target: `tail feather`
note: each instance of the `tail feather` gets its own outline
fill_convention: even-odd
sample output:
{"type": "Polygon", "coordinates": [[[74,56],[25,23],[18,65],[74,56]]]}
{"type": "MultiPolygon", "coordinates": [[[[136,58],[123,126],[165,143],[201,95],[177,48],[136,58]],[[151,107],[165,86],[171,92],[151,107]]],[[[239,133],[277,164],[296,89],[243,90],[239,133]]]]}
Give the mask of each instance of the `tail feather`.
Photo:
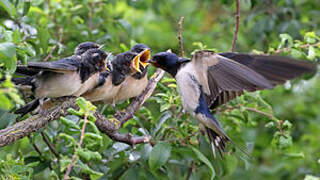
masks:
{"type": "Polygon", "coordinates": [[[11,80],[14,84],[19,85],[26,85],[33,86],[34,82],[33,84],[33,77],[25,77],[21,78],[12,78],[11,80]]]}
{"type": "Polygon", "coordinates": [[[216,150],[218,151],[221,158],[223,158],[223,156],[226,150],[227,144],[227,143],[231,143],[232,145],[238,149],[249,158],[251,159],[251,156],[245,147],[240,147],[242,146],[238,145],[233,141],[225,134],[224,135],[220,135],[213,130],[207,127],[206,126],[206,131],[211,145],[214,157],[216,158],[216,150]]]}
{"type": "Polygon", "coordinates": [[[205,128],[211,145],[214,157],[216,157],[216,150],[218,151],[221,158],[223,158],[223,155],[226,149],[226,144],[231,140],[226,136],[222,136],[218,134],[210,128],[207,127],[205,128]]]}
{"type": "Polygon", "coordinates": [[[29,113],[30,112],[34,111],[40,104],[40,100],[38,99],[36,99],[32,101],[22,107],[18,109],[13,113],[17,114],[21,114],[21,116],[23,116],[29,113]]]}
{"type": "Polygon", "coordinates": [[[16,70],[15,73],[15,74],[22,75],[32,76],[36,75],[41,71],[39,70],[30,68],[26,66],[22,65],[18,65],[16,70]]]}

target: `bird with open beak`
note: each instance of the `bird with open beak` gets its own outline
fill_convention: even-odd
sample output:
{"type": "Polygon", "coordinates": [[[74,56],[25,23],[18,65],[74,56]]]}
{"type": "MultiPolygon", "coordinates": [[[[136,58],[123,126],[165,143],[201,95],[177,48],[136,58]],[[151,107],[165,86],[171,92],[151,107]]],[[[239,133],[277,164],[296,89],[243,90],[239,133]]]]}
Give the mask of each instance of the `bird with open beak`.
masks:
{"type": "Polygon", "coordinates": [[[100,74],[99,80],[94,88],[83,95],[84,98],[92,102],[100,102],[110,104],[114,104],[122,101],[139,95],[145,88],[147,84],[147,71],[148,61],[150,57],[150,49],[146,45],[138,44],[133,47],[130,51],[118,54],[115,58],[111,63],[111,71],[107,71],[100,74]]]}
{"type": "Polygon", "coordinates": [[[148,62],[151,56],[150,55],[151,52],[149,47],[147,45],[143,44],[137,44],[129,51],[136,53],[138,53],[138,58],[139,62],[135,62],[136,66],[137,72],[136,72],[130,76],[126,77],[124,81],[121,85],[116,101],[116,102],[120,102],[136,96],[140,95],[146,87],[148,83],[148,79],[147,72],[148,72],[147,68],[149,64],[148,62]]]}
{"type": "Polygon", "coordinates": [[[35,108],[39,105],[39,98],[53,98],[67,96],[79,96],[90,89],[94,87],[95,83],[99,77],[100,72],[105,71],[107,54],[99,48],[101,47],[95,43],[86,42],[80,44],[76,49],[73,56],[52,62],[30,62],[25,66],[18,66],[17,70],[19,74],[26,74],[30,77],[16,78],[11,79],[15,84],[25,86],[31,87],[32,94],[38,98],[15,112],[24,114],[35,108]]]}
{"type": "Polygon", "coordinates": [[[305,73],[314,73],[316,70],[316,65],[308,62],[295,60],[287,57],[243,54],[233,53],[222,53],[218,54],[208,50],[196,51],[191,60],[186,58],[179,57],[175,54],[167,52],[162,52],[155,54],[149,62],[155,66],[161,68],[173,76],[176,80],[182,103],[184,109],[205,126],[214,155],[217,150],[222,157],[228,142],[235,144],[226,134],[218,122],[211,113],[209,109],[213,109],[243,94],[244,91],[252,92],[258,90],[275,88],[274,86],[282,84],[291,79],[300,76],[305,73]]]}

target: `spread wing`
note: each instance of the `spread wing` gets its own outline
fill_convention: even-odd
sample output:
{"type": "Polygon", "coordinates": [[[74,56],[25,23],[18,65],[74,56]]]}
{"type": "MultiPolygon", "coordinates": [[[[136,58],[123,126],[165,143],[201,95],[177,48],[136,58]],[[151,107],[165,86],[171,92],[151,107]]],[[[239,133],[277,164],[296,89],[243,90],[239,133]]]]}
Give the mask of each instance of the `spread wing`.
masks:
{"type": "Polygon", "coordinates": [[[51,62],[29,62],[27,65],[28,68],[34,70],[38,70],[49,71],[58,72],[62,73],[70,71],[75,71],[78,69],[79,63],[76,59],[76,57],[70,56],[72,57],[62,59],[57,61],[51,62]]]}
{"type": "Polygon", "coordinates": [[[286,80],[291,79],[305,73],[315,71],[315,67],[313,64],[300,61],[292,60],[288,58],[273,56],[250,55],[240,54],[242,56],[236,56],[239,54],[229,53],[216,54],[211,51],[200,51],[195,53],[193,59],[193,63],[195,64],[200,81],[206,94],[208,106],[213,109],[235,98],[240,95],[242,95],[244,90],[252,92],[253,91],[265,89],[270,89],[274,87],[274,85],[283,84],[286,80]]]}
{"type": "Polygon", "coordinates": [[[285,83],[286,81],[294,78],[300,76],[305,73],[311,73],[316,71],[316,66],[312,63],[304,61],[295,60],[291,58],[287,57],[276,56],[256,55],[252,55],[237,53],[220,53],[220,55],[233,60],[246,66],[260,74],[270,81],[273,85],[277,85],[285,83]]]}

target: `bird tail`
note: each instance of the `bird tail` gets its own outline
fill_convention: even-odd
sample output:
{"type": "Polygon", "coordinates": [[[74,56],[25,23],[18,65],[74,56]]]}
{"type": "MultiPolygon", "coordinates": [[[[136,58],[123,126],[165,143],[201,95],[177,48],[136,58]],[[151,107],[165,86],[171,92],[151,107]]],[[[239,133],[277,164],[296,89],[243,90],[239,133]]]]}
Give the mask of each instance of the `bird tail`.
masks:
{"type": "Polygon", "coordinates": [[[22,65],[18,65],[16,70],[15,73],[15,74],[25,76],[32,76],[36,75],[41,71],[39,70],[30,68],[26,66],[22,65]]]}
{"type": "Polygon", "coordinates": [[[13,113],[17,114],[21,114],[21,116],[23,116],[30,112],[31,112],[37,108],[40,104],[40,98],[39,100],[38,98],[30,102],[22,107],[18,109],[13,113]]]}
{"type": "Polygon", "coordinates": [[[241,151],[244,155],[250,159],[252,159],[252,157],[249,153],[246,148],[241,146],[237,144],[226,135],[227,134],[220,135],[213,130],[207,127],[205,127],[210,143],[214,157],[216,158],[216,150],[217,150],[221,158],[223,158],[223,156],[226,150],[227,144],[230,143],[235,147],[241,151]]]}
{"type": "Polygon", "coordinates": [[[33,81],[32,83],[33,77],[23,77],[21,78],[12,78],[11,80],[14,84],[19,85],[33,86],[33,81]]]}
{"type": "Polygon", "coordinates": [[[217,150],[221,158],[223,158],[223,153],[224,153],[226,149],[226,144],[231,140],[226,136],[222,136],[218,134],[214,131],[211,129],[207,127],[205,127],[210,143],[214,157],[216,157],[216,150],[217,150]]]}

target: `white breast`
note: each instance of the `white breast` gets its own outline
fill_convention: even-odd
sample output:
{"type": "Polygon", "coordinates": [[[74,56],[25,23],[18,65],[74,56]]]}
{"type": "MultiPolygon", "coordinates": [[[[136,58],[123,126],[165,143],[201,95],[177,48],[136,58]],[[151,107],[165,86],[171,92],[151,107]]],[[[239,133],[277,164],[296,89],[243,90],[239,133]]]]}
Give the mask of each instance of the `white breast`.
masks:
{"type": "Polygon", "coordinates": [[[110,104],[114,102],[114,98],[118,93],[120,89],[120,86],[116,86],[112,85],[111,78],[107,77],[106,81],[103,86],[96,88],[91,91],[85,93],[81,96],[88,100],[92,102],[102,101],[102,102],[110,104]]]}
{"type": "Polygon", "coordinates": [[[199,86],[197,83],[197,76],[192,69],[192,65],[191,62],[180,69],[176,75],[175,78],[177,82],[178,88],[181,98],[182,104],[185,110],[189,111],[189,112],[193,113],[198,106],[198,103],[200,95],[200,91],[199,86]]]}
{"type": "Polygon", "coordinates": [[[130,76],[131,77],[127,77],[123,83],[121,83],[121,87],[116,97],[115,98],[115,102],[120,102],[128,99],[134,97],[139,96],[147,86],[148,82],[147,76],[146,76],[141,79],[135,79],[134,77],[130,76]]]}

